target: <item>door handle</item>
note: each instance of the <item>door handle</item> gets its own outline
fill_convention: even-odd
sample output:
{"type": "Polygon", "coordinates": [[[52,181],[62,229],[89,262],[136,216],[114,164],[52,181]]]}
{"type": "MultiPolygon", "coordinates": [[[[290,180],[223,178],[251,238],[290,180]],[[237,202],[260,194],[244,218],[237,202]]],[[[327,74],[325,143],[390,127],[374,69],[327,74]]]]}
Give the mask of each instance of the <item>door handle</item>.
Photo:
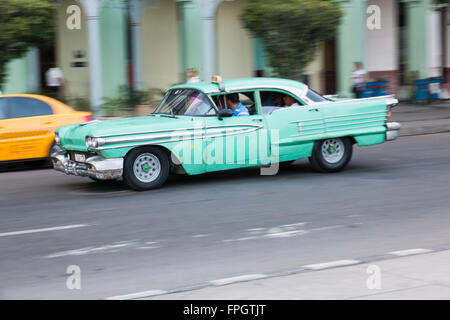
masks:
{"type": "Polygon", "coordinates": [[[312,108],[314,109],[309,109],[309,111],[313,111],[317,112],[321,109],[317,108],[312,108]]]}
{"type": "Polygon", "coordinates": [[[54,123],[55,122],[46,122],[43,124],[48,125],[50,125],[54,123]]]}
{"type": "Polygon", "coordinates": [[[253,119],[251,120],[257,122],[261,122],[264,120],[260,118],[255,118],[257,119],[253,119]]]}

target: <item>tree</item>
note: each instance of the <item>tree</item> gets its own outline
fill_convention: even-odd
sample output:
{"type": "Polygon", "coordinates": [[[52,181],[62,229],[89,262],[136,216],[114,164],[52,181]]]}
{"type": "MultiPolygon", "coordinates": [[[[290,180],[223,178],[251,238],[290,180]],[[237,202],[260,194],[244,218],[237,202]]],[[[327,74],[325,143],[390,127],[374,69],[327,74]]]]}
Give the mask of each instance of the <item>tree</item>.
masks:
{"type": "Polygon", "coordinates": [[[241,16],[244,26],[252,32],[254,36],[260,38],[265,46],[269,63],[278,76],[292,79],[300,80],[306,67],[314,58],[319,44],[323,41],[334,37],[342,15],[341,8],[330,0],[250,0],[241,16]]]}
{"type": "Polygon", "coordinates": [[[33,46],[40,46],[51,40],[54,29],[54,6],[51,0],[0,0],[0,88],[4,84],[6,76],[6,65],[11,60],[22,56],[33,46]]]}

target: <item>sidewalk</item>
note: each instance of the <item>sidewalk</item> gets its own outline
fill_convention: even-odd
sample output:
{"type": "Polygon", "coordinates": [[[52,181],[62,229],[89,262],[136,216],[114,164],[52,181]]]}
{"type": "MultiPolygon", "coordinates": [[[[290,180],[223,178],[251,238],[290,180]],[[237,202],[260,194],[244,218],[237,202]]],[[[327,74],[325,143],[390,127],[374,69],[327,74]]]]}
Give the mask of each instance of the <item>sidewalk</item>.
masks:
{"type": "Polygon", "coordinates": [[[401,123],[400,135],[403,136],[448,132],[450,132],[450,100],[445,100],[447,101],[434,102],[428,105],[420,104],[413,104],[401,103],[392,110],[392,115],[389,121],[395,121],[401,123]]]}
{"type": "Polygon", "coordinates": [[[249,300],[253,299],[262,300],[267,299],[271,300],[330,299],[371,299],[381,299],[385,300],[394,299],[450,299],[450,250],[429,253],[425,253],[355,265],[321,270],[315,270],[282,276],[276,276],[268,278],[219,286],[212,286],[201,289],[152,297],[155,299],[165,299],[182,300],[186,299],[201,300],[217,299],[230,300],[249,300]],[[379,269],[381,289],[369,289],[367,285],[369,277],[373,277],[370,267],[379,269]]]}

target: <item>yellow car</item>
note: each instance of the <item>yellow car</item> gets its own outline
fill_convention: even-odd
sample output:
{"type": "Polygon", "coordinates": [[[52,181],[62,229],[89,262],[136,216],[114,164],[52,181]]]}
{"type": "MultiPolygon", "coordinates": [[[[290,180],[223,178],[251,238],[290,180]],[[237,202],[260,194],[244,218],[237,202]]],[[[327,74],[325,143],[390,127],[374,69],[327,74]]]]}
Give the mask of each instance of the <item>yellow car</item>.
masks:
{"type": "Polygon", "coordinates": [[[74,110],[68,106],[52,98],[40,95],[18,94],[16,95],[0,95],[0,161],[6,161],[48,158],[58,148],[54,143],[54,131],[60,127],[65,125],[86,122],[91,120],[92,114],[88,112],[79,112],[74,110]]]}

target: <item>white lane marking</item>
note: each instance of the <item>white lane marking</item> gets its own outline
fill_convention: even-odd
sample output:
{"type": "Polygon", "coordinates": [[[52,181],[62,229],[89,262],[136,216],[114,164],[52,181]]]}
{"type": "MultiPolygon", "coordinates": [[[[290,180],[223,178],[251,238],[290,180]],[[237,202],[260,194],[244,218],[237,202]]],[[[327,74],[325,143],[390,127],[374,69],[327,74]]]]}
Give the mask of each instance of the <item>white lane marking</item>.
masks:
{"type": "Polygon", "coordinates": [[[161,248],[158,246],[142,246],[140,247],[136,248],[140,250],[145,250],[154,249],[161,248]]]}
{"type": "Polygon", "coordinates": [[[234,239],[226,239],[222,241],[224,242],[229,242],[240,241],[253,240],[258,238],[255,236],[248,236],[250,237],[245,237],[234,239]]]}
{"type": "Polygon", "coordinates": [[[194,238],[201,238],[210,236],[212,234],[197,234],[192,236],[194,238]]]}
{"type": "Polygon", "coordinates": [[[159,290],[148,290],[150,291],[146,291],[135,293],[124,295],[109,297],[105,299],[108,300],[126,300],[142,298],[149,297],[157,295],[162,295],[168,293],[167,291],[159,290]]]}
{"type": "Polygon", "coordinates": [[[306,224],[306,222],[298,222],[300,223],[296,223],[283,225],[280,227],[293,227],[302,226],[306,224]]]}
{"type": "Polygon", "coordinates": [[[90,225],[81,224],[77,224],[79,225],[71,225],[54,227],[37,229],[33,229],[20,231],[1,233],[0,232],[0,237],[12,236],[17,235],[21,235],[26,234],[43,232],[54,231],[64,230],[78,228],[84,227],[88,227],[90,225]]]}
{"type": "Polygon", "coordinates": [[[432,252],[432,250],[426,249],[419,248],[415,249],[410,249],[397,251],[389,252],[388,254],[399,256],[403,256],[414,255],[419,254],[432,252]]]}
{"type": "Polygon", "coordinates": [[[209,281],[209,282],[215,286],[221,286],[239,282],[248,281],[266,278],[268,276],[264,274],[247,274],[249,275],[245,275],[227,278],[220,279],[209,281]]]}
{"type": "Polygon", "coordinates": [[[336,260],[338,261],[334,261],[323,263],[306,265],[301,267],[313,270],[321,270],[331,268],[344,266],[353,265],[361,263],[360,261],[354,260],[336,260]]]}
{"type": "Polygon", "coordinates": [[[330,230],[338,228],[341,228],[345,226],[343,225],[332,225],[334,226],[329,226],[321,227],[310,229],[310,231],[323,231],[330,230]]]}
{"type": "Polygon", "coordinates": [[[126,247],[135,246],[138,244],[134,241],[129,241],[131,242],[124,242],[94,247],[87,247],[78,249],[59,252],[52,254],[46,256],[46,258],[57,258],[67,256],[77,256],[90,254],[102,252],[118,252],[118,248],[119,249],[126,247]]]}
{"type": "Polygon", "coordinates": [[[298,235],[302,235],[308,233],[308,231],[302,230],[283,231],[280,230],[276,232],[271,232],[268,234],[264,235],[264,237],[269,238],[281,238],[294,237],[298,235]]]}
{"type": "Polygon", "coordinates": [[[263,232],[263,231],[267,229],[263,228],[253,228],[251,229],[247,229],[247,231],[251,234],[259,234],[263,232]]]}

